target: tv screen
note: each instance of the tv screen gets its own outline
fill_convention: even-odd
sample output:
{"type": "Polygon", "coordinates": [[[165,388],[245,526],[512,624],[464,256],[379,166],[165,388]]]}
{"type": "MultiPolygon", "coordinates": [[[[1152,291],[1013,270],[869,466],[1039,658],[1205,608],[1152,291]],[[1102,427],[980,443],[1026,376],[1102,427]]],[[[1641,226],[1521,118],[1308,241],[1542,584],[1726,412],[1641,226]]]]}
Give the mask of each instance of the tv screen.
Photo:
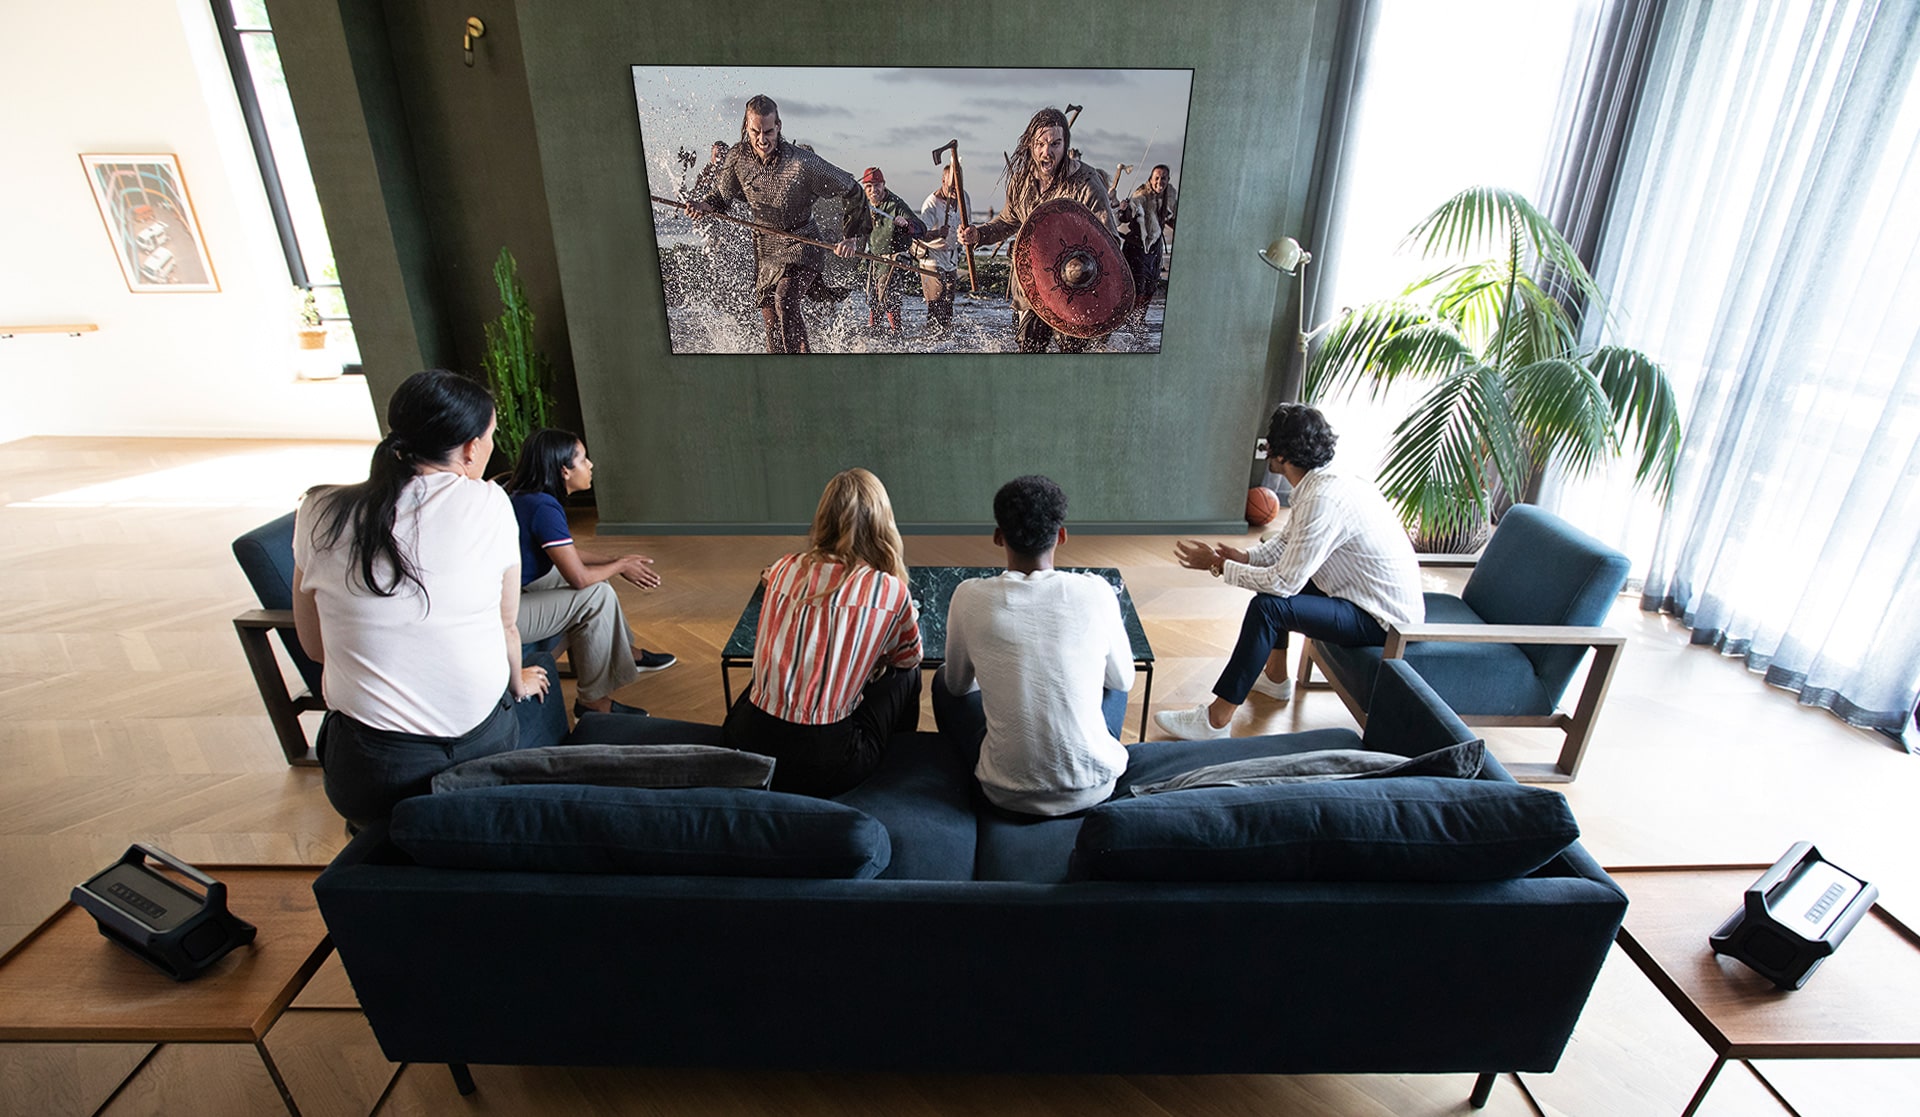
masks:
{"type": "Polygon", "coordinates": [[[1053,69],[633,66],[632,75],[673,353],[1155,353],[1161,349],[1177,222],[1192,71],[1183,69],[1053,69]]]}

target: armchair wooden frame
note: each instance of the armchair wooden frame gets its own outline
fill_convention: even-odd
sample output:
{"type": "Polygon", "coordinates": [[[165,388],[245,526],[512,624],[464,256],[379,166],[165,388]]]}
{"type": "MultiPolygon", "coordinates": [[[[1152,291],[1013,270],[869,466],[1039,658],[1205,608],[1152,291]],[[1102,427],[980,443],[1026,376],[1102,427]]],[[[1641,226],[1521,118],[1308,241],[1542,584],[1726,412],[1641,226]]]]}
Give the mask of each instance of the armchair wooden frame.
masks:
{"type": "Polygon", "coordinates": [[[298,719],[299,713],[326,710],[325,701],[303,689],[297,695],[289,688],[270,641],[270,634],[276,631],[295,632],[295,622],[292,610],[255,609],[236,616],[233,622],[258,689],[288,764],[295,766],[318,766],[319,761],[298,719]]]}
{"type": "MultiPolygon", "coordinates": [[[[1602,626],[1568,626],[1423,624],[1390,627],[1383,651],[1384,659],[1404,659],[1407,644],[1422,642],[1490,643],[1525,645],[1567,645],[1588,647],[1594,652],[1577,702],[1571,714],[1559,709],[1548,715],[1459,715],[1464,722],[1473,726],[1554,728],[1566,735],[1557,763],[1517,763],[1505,765],[1516,779],[1528,782],[1570,782],[1575,779],[1627,637],[1622,633],[1602,626]]],[[[1368,714],[1356,697],[1340,684],[1312,640],[1304,640],[1295,685],[1305,688],[1334,690],[1363,729],[1368,714]],[[1316,663],[1326,681],[1313,681],[1311,672],[1316,663]]],[[[1422,566],[1471,566],[1476,556],[1422,556],[1422,566]]]]}

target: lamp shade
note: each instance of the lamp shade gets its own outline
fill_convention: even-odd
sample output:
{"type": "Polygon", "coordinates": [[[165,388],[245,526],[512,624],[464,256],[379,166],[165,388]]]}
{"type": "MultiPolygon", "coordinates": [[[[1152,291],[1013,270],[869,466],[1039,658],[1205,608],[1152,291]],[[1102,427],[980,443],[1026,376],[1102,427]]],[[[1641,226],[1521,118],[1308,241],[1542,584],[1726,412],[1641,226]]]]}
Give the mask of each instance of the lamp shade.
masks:
{"type": "Polygon", "coordinates": [[[1275,269],[1290,275],[1295,274],[1299,267],[1311,262],[1312,254],[1306,250],[1292,237],[1282,237],[1258,252],[1261,258],[1275,269]]]}

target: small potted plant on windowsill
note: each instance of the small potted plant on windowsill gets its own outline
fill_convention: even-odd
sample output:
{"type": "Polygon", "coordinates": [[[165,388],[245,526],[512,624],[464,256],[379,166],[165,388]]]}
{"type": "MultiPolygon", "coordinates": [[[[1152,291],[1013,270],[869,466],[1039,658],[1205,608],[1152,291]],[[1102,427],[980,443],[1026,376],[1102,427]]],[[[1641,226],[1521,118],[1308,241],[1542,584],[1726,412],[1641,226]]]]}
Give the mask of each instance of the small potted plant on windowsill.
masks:
{"type": "Polygon", "coordinates": [[[294,287],[294,291],[300,298],[297,333],[298,343],[294,359],[295,375],[306,380],[330,380],[340,377],[341,371],[339,361],[326,352],[329,335],[317,306],[314,293],[311,288],[294,287]]]}
{"type": "Polygon", "coordinates": [[[301,297],[301,307],[298,313],[300,325],[298,331],[299,347],[304,350],[322,349],[326,346],[327,334],[312,288],[294,288],[301,297]]]}

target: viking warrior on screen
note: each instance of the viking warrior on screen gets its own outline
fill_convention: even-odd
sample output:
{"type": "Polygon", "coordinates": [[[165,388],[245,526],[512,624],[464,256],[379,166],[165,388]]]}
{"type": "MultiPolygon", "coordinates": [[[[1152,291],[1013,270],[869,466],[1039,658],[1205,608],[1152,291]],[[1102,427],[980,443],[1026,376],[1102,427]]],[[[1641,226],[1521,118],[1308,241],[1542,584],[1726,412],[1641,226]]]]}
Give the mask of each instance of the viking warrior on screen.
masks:
{"type": "MultiPolygon", "coordinates": [[[[707,194],[686,206],[696,222],[713,213],[725,213],[736,200],[747,202],[754,222],[804,238],[822,239],[813,211],[815,199],[837,199],[841,202],[842,226],[834,254],[849,259],[862,250],[873,226],[864,191],[854,176],[782,138],[778,106],[771,98],[759,94],[746,103],[739,142],[727,152],[707,194]]],[[[825,249],[804,241],[757,230],[752,234],[756,269],[754,300],[765,324],[768,353],[808,353],[809,339],[801,310],[803,298],[820,285],[825,249]]]]}
{"type": "Polygon", "coordinates": [[[1069,156],[1070,124],[1063,111],[1047,107],[1032,117],[1010,162],[1006,205],[999,214],[979,226],[962,225],[957,239],[968,247],[1014,238],[1011,281],[1016,341],[1021,352],[1044,352],[1057,341],[1060,352],[1084,352],[1122,322],[1135,301],[1135,283],[1122,254],[1107,186],[1098,172],[1069,156]]]}

